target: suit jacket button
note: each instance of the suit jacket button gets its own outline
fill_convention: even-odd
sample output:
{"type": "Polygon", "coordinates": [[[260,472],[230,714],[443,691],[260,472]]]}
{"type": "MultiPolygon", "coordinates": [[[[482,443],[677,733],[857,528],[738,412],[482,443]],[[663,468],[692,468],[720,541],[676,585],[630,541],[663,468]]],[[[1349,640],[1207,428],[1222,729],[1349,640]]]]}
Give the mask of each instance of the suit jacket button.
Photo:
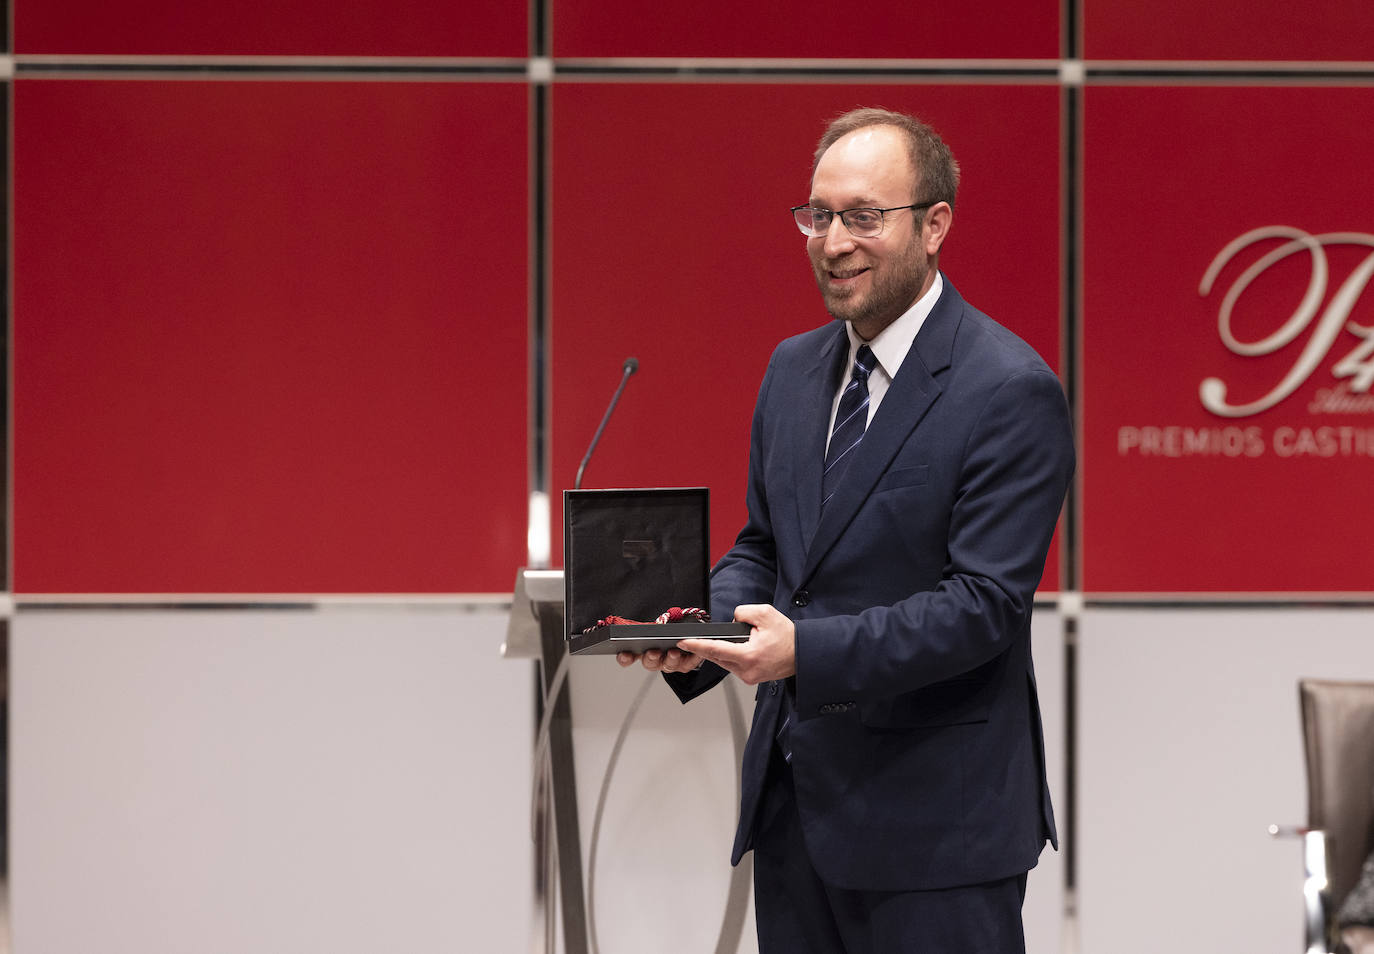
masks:
{"type": "Polygon", "coordinates": [[[809,605],[811,601],[810,595],[807,590],[799,590],[794,594],[793,603],[795,607],[805,607],[809,605]]]}
{"type": "Polygon", "coordinates": [[[769,690],[770,694],[776,694],[778,691],[778,683],[775,681],[769,683],[769,690]]]}

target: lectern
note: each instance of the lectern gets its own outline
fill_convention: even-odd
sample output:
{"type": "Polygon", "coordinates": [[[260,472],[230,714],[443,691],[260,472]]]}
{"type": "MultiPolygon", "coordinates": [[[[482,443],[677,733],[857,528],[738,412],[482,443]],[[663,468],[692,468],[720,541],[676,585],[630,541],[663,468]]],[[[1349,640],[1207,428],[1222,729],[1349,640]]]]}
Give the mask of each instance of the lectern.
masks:
{"type": "MultiPolygon", "coordinates": [[[[510,658],[533,658],[540,661],[538,696],[549,701],[549,709],[540,713],[541,735],[546,731],[547,739],[537,740],[540,751],[546,743],[549,784],[542,788],[538,812],[546,822],[540,834],[540,859],[548,859],[550,845],[556,848],[557,865],[543,863],[538,882],[543,894],[547,953],[552,954],[556,899],[561,902],[564,943],[567,954],[587,954],[595,934],[586,894],[579,828],[572,739],[571,710],[568,693],[560,690],[568,670],[568,636],[565,618],[565,584],[563,570],[522,569],[517,574],[503,655],[510,658]]],[[[729,871],[729,887],[715,952],[737,952],[748,911],[751,858],[729,871]]],[[[729,717],[737,798],[747,724],[733,680],[726,680],[722,694],[729,717]]],[[[606,768],[607,781],[613,772],[618,749],[634,717],[638,702],[631,706],[606,768]]],[[[591,858],[595,861],[597,826],[593,825],[591,858]]],[[[597,804],[595,815],[599,820],[604,801],[597,804]]]]}
{"type": "MultiPolygon", "coordinates": [[[[567,657],[564,609],[564,576],[561,570],[520,569],[516,577],[511,611],[502,655],[508,658],[533,658],[539,661],[539,724],[547,723],[548,738],[549,782],[542,790],[537,812],[546,822],[539,836],[544,842],[552,837],[558,864],[541,863],[540,884],[547,915],[551,918],[555,896],[561,908],[564,943],[567,954],[587,954],[588,937],[569,696],[559,675],[567,657]],[[551,710],[543,712],[544,699],[550,700],[551,710]]],[[[541,849],[539,857],[546,860],[550,853],[541,849]]]]}

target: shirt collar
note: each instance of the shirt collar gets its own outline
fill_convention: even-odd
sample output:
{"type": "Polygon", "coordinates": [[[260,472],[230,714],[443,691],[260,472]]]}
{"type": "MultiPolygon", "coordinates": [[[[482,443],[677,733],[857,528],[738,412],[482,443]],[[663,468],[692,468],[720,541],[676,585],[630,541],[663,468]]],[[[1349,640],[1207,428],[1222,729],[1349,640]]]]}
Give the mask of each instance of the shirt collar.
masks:
{"type": "Polygon", "coordinates": [[[879,366],[890,380],[895,377],[917,334],[942,293],[944,280],[938,270],[930,289],[906,311],[871,340],[866,342],[862,341],[855,332],[851,323],[846,322],[846,330],[850,344],[850,364],[860,345],[867,344],[877,360],[879,366]]]}

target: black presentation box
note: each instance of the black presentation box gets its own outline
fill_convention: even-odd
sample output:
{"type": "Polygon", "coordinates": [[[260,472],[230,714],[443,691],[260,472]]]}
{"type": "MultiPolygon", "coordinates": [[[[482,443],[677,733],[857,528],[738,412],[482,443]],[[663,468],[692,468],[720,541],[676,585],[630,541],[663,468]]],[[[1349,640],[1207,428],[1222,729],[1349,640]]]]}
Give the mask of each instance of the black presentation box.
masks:
{"type": "Polygon", "coordinates": [[[574,654],[612,654],[622,650],[667,649],[686,637],[721,638],[740,643],[747,640],[751,627],[743,622],[687,622],[656,624],[652,621],[673,607],[709,609],[709,490],[705,488],[646,488],[603,490],[568,490],[564,492],[564,549],[565,605],[569,650],[574,654]],[[616,624],[583,632],[610,615],[643,622],[649,625],[616,624]]]}

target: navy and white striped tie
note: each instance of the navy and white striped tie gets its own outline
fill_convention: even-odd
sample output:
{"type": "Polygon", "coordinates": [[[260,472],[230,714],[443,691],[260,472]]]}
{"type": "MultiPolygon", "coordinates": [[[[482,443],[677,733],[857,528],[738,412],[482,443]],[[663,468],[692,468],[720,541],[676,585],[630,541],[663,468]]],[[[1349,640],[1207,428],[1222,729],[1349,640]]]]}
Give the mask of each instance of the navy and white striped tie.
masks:
{"type": "Polygon", "coordinates": [[[854,361],[851,377],[841,396],[826,457],[822,483],[822,506],[828,503],[862,440],[866,429],[869,403],[868,377],[877,362],[869,346],[865,345],[859,348],[854,361]]]}
{"type": "MultiPolygon", "coordinates": [[[[865,344],[859,348],[855,358],[850,379],[841,396],[826,457],[822,483],[822,507],[831,498],[865,433],[870,399],[867,381],[877,361],[870,348],[865,344]]],[[[790,742],[790,733],[795,714],[795,697],[794,680],[790,678],[783,681],[784,697],[781,701],[782,713],[781,723],[776,734],[776,740],[786,761],[790,763],[793,754],[790,742]]]]}

